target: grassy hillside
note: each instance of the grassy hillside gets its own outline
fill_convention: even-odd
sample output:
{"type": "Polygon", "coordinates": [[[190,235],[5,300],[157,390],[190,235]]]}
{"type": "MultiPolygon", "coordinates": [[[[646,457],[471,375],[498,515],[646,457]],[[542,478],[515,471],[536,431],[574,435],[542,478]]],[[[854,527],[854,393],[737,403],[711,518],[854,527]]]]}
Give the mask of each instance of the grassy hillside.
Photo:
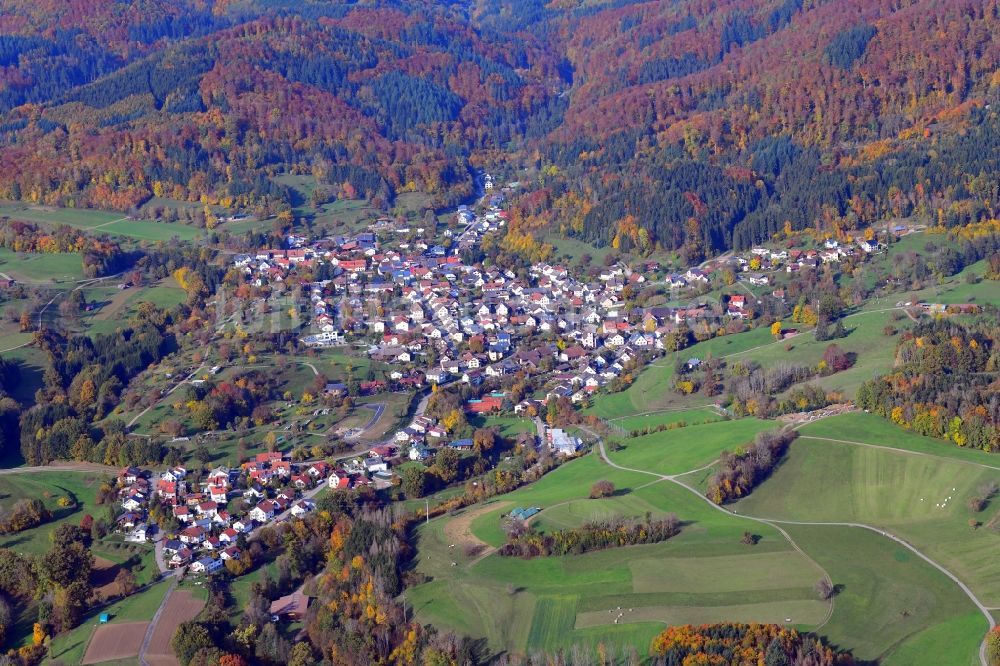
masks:
{"type": "Polygon", "coordinates": [[[802,436],[867,443],[883,447],[896,448],[923,454],[949,458],[985,466],[993,466],[1000,471],[1000,459],[983,451],[958,447],[949,442],[916,434],[899,427],[875,415],[856,412],[823,419],[803,426],[800,430],[802,436]]]}
{"type": "MultiPolygon", "coordinates": [[[[654,634],[668,623],[744,621],[790,622],[806,629],[822,625],[831,609],[812,592],[812,585],[824,572],[770,527],[720,512],[678,485],[656,480],[653,476],[613,469],[592,454],[568,463],[532,485],[457,514],[438,518],[419,528],[417,571],[430,577],[430,581],[409,590],[406,595],[422,620],[488,639],[491,648],[518,652],[565,647],[575,643],[633,646],[642,654],[654,634]],[[540,531],[571,528],[591,520],[615,516],[678,515],[685,526],[679,536],[660,544],[615,549],[582,555],[526,560],[498,557],[491,549],[503,542],[500,517],[516,506],[538,506],[544,510],[531,521],[540,531]],[[587,499],[591,483],[603,478],[617,486],[613,497],[597,500],[587,499]],[[740,543],[746,530],[762,537],[756,547],[740,543]],[[466,553],[464,544],[479,544],[479,552],[466,553]]],[[[732,447],[765,423],[748,420],[689,427],[671,432],[685,442],[660,453],[654,464],[659,470],[682,471],[715,458],[721,441],[732,447]],[[708,445],[696,445],[707,437],[708,445]]]]}
{"type": "MultiPolygon", "coordinates": [[[[1000,470],[972,464],[977,452],[959,450],[960,456],[928,456],[940,443],[915,437],[862,413],[810,423],[773,476],[730,512],[717,509],[687,488],[651,475],[610,468],[593,454],[568,463],[530,486],[419,527],[417,568],[429,581],[406,592],[419,619],[486,639],[492,649],[520,652],[602,642],[610,646],[635,646],[642,654],[651,637],[665,624],[735,621],[788,622],[817,633],[859,659],[893,665],[975,664],[986,622],[974,605],[950,579],[903,547],[871,531],[843,526],[782,525],[794,544],[775,529],[750,518],[869,523],[902,536],[970,584],[987,605],[998,604],[1000,572],[992,559],[1000,534],[988,528],[970,529],[965,499],[984,482],[1000,478],[1000,470]],[[680,535],[664,543],[569,556],[527,560],[498,557],[492,550],[504,541],[500,517],[516,506],[539,506],[542,510],[531,522],[540,531],[568,529],[602,517],[677,514],[684,526],[680,535]],[[900,451],[812,439],[828,431],[898,446],[900,451]],[[825,574],[838,586],[832,605],[819,601],[812,585],[825,574]],[[586,497],[591,484],[598,479],[609,479],[617,486],[614,496],[596,501],[586,497]],[[756,547],[741,543],[746,530],[761,537],[756,547]]],[[[663,474],[677,474],[709,464],[722,450],[740,445],[773,423],[744,419],[688,427],[625,440],[625,448],[610,454],[617,464],[663,474]]],[[[990,505],[984,519],[1000,509],[990,505]]]]}
{"type": "Polygon", "coordinates": [[[162,241],[177,238],[184,241],[190,241],[204,235],[205,231],[179,222],[175,223],[159,222],[148,220],[129,220],[121,212],[89,209],[61,208],[42,206],[34,206],[13,202],[0,202],[0,215],[13,219],[50,225],[66,225],[96,234],[105,234],[149,241],[162,241]]]}
{"type": "Polygon", "coordinates": [[[691,426],[681,429],[659,432],[627,440],[622,450],[608,454],[612,461],[623,466],[663,474],[679,474],[708,464],[715,460],[723,450],[730,450],[750,442],[757,433],[776,427],[774,422],[750,418],[739,420],[691,426]]]}
{"type": "Polygon", "coordinates": [[[978,663],[979,644],[987,627],[985,619],[952,581],[905,549],[876,534],[856,528],[798,526],[790,525],[784,527],[794,540],[827,571],[838,588],[831,619],[816,632],[839,647],[851,650],[857,659],[892,666],[933,666],[937,665],[972,666],[978,663]]]}

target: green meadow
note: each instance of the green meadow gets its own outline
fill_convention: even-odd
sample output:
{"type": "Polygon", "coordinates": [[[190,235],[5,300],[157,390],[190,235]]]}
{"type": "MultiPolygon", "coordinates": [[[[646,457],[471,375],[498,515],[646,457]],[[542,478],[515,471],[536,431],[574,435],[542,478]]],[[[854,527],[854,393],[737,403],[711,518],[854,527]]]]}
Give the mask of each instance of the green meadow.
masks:
{"type": "MultiPolygon", "coordinates": [[[[722,512],[679,485],[645,474],[612,468],[593,453],[564,464],[534,484],[450,516],[442,516],[418,528],[417,571],[427,576],[429,581],[406,592],[418,619],[487,639],[491,649],[520,653],[602,643],[615,649],[633,646],[643,655],[653,636],[669,624],[733,621],[787,622],[801,628],[818,628],[830,615],[830,604],[819,599],[811,587],[825,572],[772,527],[722,512]],[[684,525],[680,534],[667,542],[606,550],[574,556],[524,559],[500,557],[489,549],[467,554],[456,540],[468,533],[492,547],[502,544],[501,516],[516,506],[537,506],[543,509],[531,522],[541,531],[576,527],[587,521],[616,516],[677,515],[684,525]],[[600,478],[612,481],[617,489],[612,498],[588,499],[589,487],[600,478]],[[746,530],[758,534],[759,542],[753,547],[740,542],[746,530]]],[[[658,468],[685,471],[686,465],[707,462],[715,458],[723,439],[732,447],[764,424],[746,420],[679,429],[690,445],[707,437],[704,428],[729,427],[729,435],[711,434],[712,443],[691,454],[675,447],[676,460],[656,459],[658,468]]],[[[652,441],[639,443],[635,448],[658,448],[652,441]]]]}
{"type": "Polygon", "coordinates": [[[698,468],[713,462],[723,450],[731,450],[751,442],[756,434],[777,427],[775,422],[749,418],[737,420],[688,426],[684,428],[663,431],[625,440],[622,450],[608,453],[612,461],[625,467],[644,470],[660,474],[678,474],[698,468]]]}
{"type": "Polygon", "coordinates": [[[980,487],[991,482],[1000,483],[1000,470],[938,456],[920,455],[824,440],[803,438],[793,442],[786,459],[768,481],[739,503],[740,514],[787,520],[864,523],[904,538],[968,584],[987,606],[1000,606],[1000,562],[993,556],[1000,546],[1000,533],[988,525],[1000,513],[1000,502],[995,497],[981,513],[975,513],[967,507],[967,500],[978,493],[980,487]],[[981,528],[970,527],[970,518],[984,524],[981,528]]]}
{"type": "MultiPolygon", "coordinates": [[[[770,478],[731,510],[720,510],[690,488],[655,475],[676,475],[712,464],[722,450],[735,448],[777,424],[752,418],[690,426],[623,440],[624,448],[608,453],[616,464],[654,474],[611,468],[593,453],[568,462],[529,486],[419,526],[416,570],[427,580],[405,593],[419,620],[485,639],[492,650],[519,654],[601,643],[612,649],[636,648],[643,656],[651,638],[667,624],[726,622],[779,622],[814,632],[863,661],[891,665],[975,664],[986,623],[972,602],[949,578],[906,548],[873,531],[850,526],[782,524],[783,533],[761,519],[869,524],[903,537],[967,583],[987,605],[1000,605],[1000,565],[994,564],[1000,533],[985,526],[972,531],[966,501],[985,481],[1000,480],[1000,470],[985,465],[986,453],[958,450],[956,456],[933,454],[948,445],[912,435],[867,414],[851,414],[809,424],[770,478]],[[524,559],[499,557],[493,550],[504,542],[502,517],[516,506],[542,508],[530,523],[541,532],[575,528],[586,522],[619,516],[658,517],[672,512],[682,520],[682,533],[666,542],[559,557],[524,559]],[[609,498],[589,499],[589,487],[599,479],[611,480],[617,491],[609,498]],[[813,584],[826,575],[837,587],[832,603],[819,600],[813,584]],[[900,450],[814,439],[827,432],[900,450]],[[759,537],[754,547],[741,542],[746,531],[759,537]],[[462,546],[479,542],[477,550],[462,546]]],[[[984,522],[1000,511],[995,499],[980,516],[984,522]]]]}
{"type": "Polygon", "coordinates": [[[722,416],[716,409],[706,407],[705,408],[683,409],[618,418],[612,421],[613,425],[622,429],[627,433],[637,430],[677,424],[682,422],[688,425],[693,425],[722,420],[722,416]]]}
{"type": "Polygon", "coordinates": [[[22,282],[59,282],[74,281],[83,279],[82,259],[79,254],[61,253],[35,253],[15,252],[6,248],[0,248],[0,272],[22,282]]]}
{"type": "MultiPolygon", "coordinates": [[[[855,364],[845,371],[812,380],[827,391],[839,391],[851,399],[861,384],[877,373],[884,373],[891,369],[898,335],[886,335],[884,329],[890,324],[900,330],[911,323],[907,318],[897,322],[894,316],[899,310],[885,311],[864,311],[848,315],[844,320],[848,336],[832,341],[817,341],[810,329],[786,340],[776,341],[766,326],[741,333],[716,337],[656,360],[641,372],[630,387],[618,393],[599,393],[594,396],[592,405],[587,412],[616,422],[654,412],[680,411],[703,408],[712,400],[700,395],[682,396],[674,390],[674,367],[676,358],[722,358],[730,362],[738,360],[753,361],[765,367],[780,363],[813,366],[819,363],[828,345],[834,343],[855,357],[855,364]]],[[[628,429],[644,426],[622,426],[628,429]]]]}
{"type": "Polygon", "coordinates": [[[0,215],[19,220],[54,225],[66,225],[95,233],[103,233],[148,241],[163,241],[175,238],[188,241],[204,235],[205,231],[179,222],[171,223],[148,220],[130,220],[122,212],[67,208],[56,208],[44,206],[33,206],[16,202],[1,202],[0,207],[0,215]]]}

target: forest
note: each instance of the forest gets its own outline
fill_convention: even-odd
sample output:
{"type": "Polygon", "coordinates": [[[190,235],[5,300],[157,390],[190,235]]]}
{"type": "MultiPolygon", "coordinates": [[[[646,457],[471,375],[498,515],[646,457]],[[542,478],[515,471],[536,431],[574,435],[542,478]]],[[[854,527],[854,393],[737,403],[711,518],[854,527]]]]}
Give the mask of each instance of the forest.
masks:
{"type": "Polygon", "coordinates": [[[834,234],[911,216],[947,227],[987,219],[1000,205],[997,183],[997,88],[999,84],[998,3],[846,0],[840,3],[758,0],[658,3],[609,0],[577,6],[509,0],[497,3],[420,2],[322,3],[218,2],[210,9],[190,0],[177,3],[147,2],[140,11],[114,11],[103,3],[12,3],[0,32],[0,197],[39,203],[132,211],[157,196],[271,215],[290,210],[293,196],[273,178],[280,174],[312,174],[334,198],[364,198],[388,210],[399,192],[426,191],[437,208],[466,199],[473,193],[473,168],[536,174],[556,206],[527,237],[551,228],[593,244],[630,250],[679,249],[689,263],[733,247],[744,248],[787,229],[817,228],[834,234]],[[59,30],[44,31],[45,14],[58,18],[59,30]]]}
{"type": "Polygon", "coordinates": [[[665,666],[678,666],[692,664],[763,664],[767,666],[794,664],[801,666],[848,666],[855,663],[849,654],[838,652],[814,637],[799,634],[796,630],[777,625],[765,624],[722,624],[694,626],[690,625],[669,627],[655,637],[650,652],[665,666]]]}
{"type": "Polygon", "coordinates": [[[993,376],[998,368],[995,323],[985,318],[967,325],[946,319],[920,324],[901,336],[896,352],[896,366],[892,372],[868,381],[858,390],[857,405],[919,434],[948,440],[959,446],[994,451],[1000,446],[1000,410],[993,376]]]}

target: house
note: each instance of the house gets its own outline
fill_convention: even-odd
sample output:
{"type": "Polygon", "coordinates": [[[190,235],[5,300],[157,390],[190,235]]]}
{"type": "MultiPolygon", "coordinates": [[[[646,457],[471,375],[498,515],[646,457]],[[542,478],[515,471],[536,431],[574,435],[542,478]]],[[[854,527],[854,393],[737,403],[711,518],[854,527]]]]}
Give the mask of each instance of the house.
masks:
{"type": "Polygon", "coordinates": [[[205,501],[207,502],[202,502],[197,505],[197,511],[200,516],[214,517],[218,512],[218,504],[213,501],[205,501]]]}
{"type": "Polygon", "coordinates": [[[625,337],[620,333],[615,333],[615,334],[606,339],[605,342],[606,346],[614,348],[623,346],[626,342],[625,337]]]}
{"type": "Polygon", "coordinates": [[[415,444],[410,448],[408,456],[410,460],[415,461],[425,460],[430,457],[430,453],[427,448],[420,444],[415,444]]]}
{"type": "Polygon", "coordinates": [[[190,569],[192,573],[209,574],[215,572],[223,566],[223,562],[210,557],[204,557],[191,564],[190,569]]]}
{"type": "Polygon", "coordinates": [[[142,514],[135,512],[126,512],[117,518],[116,522],[119,528],[123,530],[131,530],[142,521],[142,514]]]}
{"type": "Polygon", "coordinates": [[[470,370],[462,375],[462,382],[473,386],[477,386],[483,383],[484,380],[483,373],[478,370],[470,370]]]}
{"type": "Polygon", "coordinates": [[[125,540],[137,543],[146,543],[148,534],[147,526],[144,524],[140,524],[135,526],[133,530],[125,537],[125,540]]]}
{"type": "Polygon", "coordinates": [[[169,482],[176,482],[182,480],[186,475],[186,469],[179,466],[166,471],[161,474],[161,480],[169,482]]]}
{"type": "Polygon", "coordinates": [[[425,372],[426,381],[436,384],[441,384],[447,382],[450,376],[448,371],[443,369],[430,369],[425,372]]]}
{"type": "Polygon", "coordinates": [[[312,478],[319,479],[324,478],[329,474],[331,467],[327,462],[318,462],[309,467],[307,472],[312,478]]]}
{"type": "Polygon", "coordinates": [[[265,497],[264,491],[259,484],[254,483],[247,488],[243,493],[243,498],[254,500],[261,499],[265,497]]]}
{"type": "Polygon", "coordinates": [[[364,464],[365,471],[370,474],[374,474],[380,472],[387,472],[389,468],[387,463],[380,457],[376,456],[377,457],[370,457],[365,459],[364,464]]]}
{"type": "Polygon", "coordinates": [[[238,540],[239,534],[235,529],[231,528],[227,528],[220,533],[219,538],[220,542],[224,544],[234,543],[238,540]]]}
{"type": "Polygon", "coordinates": [[[666,278],[666,282],[669,287],[673,289],[681,288],[686,287],[688,283],[686,279],[678,274],[673,274],[666,278]]]}
{"type": "Polygon", "coordinates": [[[341,472],[336,472],[328,477],[328,485],[331,489],[338,490],[347,490],[350,486],[350,478],[345,474],[341,472]]]}
{"type": "Polygon", "coordinates": [[[168,568],[175,568],[187,564],[193,558],[193,552],[188,548],[184,547],[175,552],[168,561],[168,568]]]}
{"type": "Polygon", "coordinates": [[[169,481],[161,478],[157,483],[156,492],[161,498],[169,502],[176,502],[179,496],[178,491],[178,483],[175,481],[169,481]]]}
{"type": "Polygon", "coordinates": [[[228,494],[225,486],[208,486],[207,491],[211,501],[218,503],[226,503],[228,494]]]}
{"type": "Polygon", "coordinates": [[[693,282],[697,281],[702,282],[708,282],[708,277],[706,273],[701,270],[696,268],[692,268],[685,272],[684,277],[688,282],[693,282]]]}
{"type": "Polygon", "coordinates": [[[293,505],[290,512],[292,516],[299,518],[314,510],[316,505],[310,500],[301,500],[293,505]]]}
{"type": "Polygon", "coordinates": [[[260,523],[264,523],[273,519],[278,506],[273,500],[264,500],[256,505],[249,513],[249,517],[256,522],[260,523]]]}
{"type": "Polygon", "coordinates": [[[270,608],[271,615],[290,620],[291,621],[298,621],[304,617],[308,608],[309,602],[309,598],[304,594],[301,588],[290,594],[282,597],[271,603],[270,608]]]}
{"type": "Polygon", "coordinates": [[[464,439],[453,440],[449,445],[450,448],[458,450],[471,450],[474,445],[473,440],[469,438],[462,438],[464,439]]]}
{"type": "Polygon", "coordinates": [[[182,531],[179,536],[180,541],[186,544],[199,544],[205,539],[205,532],[200,526],[193,526],[182,531]]]}
{"type": "Polygon", "coordinates": [[[256,454],[253,461],[259,465],[269,464],[272,465],[275,463],[284,460],[284,454],[280,452],[265,452],[256,454]]]}
{"type": "Polygon", "coordinates": [[[230,470],[226,467],[220,467],[213,470],[208,476],[208,482],[210,486],[226,488],[229,486],[231,477],[230,470]]]}
{"type": "Polygon", "coordinates": [[[569,435],[561,429],[555,428],[548,431],[550,447],[556,452],[565,455],[573,455],[580,447],[580,439],[569,435]]]}
{"type": "Polygon", "coordinates": [[[119,475],[119,482],[124,485],[130,485],[136,483],[142,476],[142,472],[138,468],[130,466],[122,470],[119,475]]]}
{"type": "Polygon", "coordinates": [[[131,495],[121,502],[122,506],[126,511],[133,512],[139,510],[144,505],[145,501],[141,495],[131,495]]]}
{"type": "Polygon", "coordinates": [[[165,554],[172,554],[177,552],[185,547],[183,543],[178,540],[174,540],[165,540],[163,548],[165,554]]]}

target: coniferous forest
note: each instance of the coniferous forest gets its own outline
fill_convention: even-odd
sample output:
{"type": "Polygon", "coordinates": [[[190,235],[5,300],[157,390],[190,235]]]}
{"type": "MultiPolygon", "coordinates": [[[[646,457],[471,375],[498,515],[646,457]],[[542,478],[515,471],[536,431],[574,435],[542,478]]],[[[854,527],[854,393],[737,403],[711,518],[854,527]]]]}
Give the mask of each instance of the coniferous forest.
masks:
{"type": "Polygon", "coordinates": [[[128,3],[10,2],[0,38],[0,197],[54,205],[131,210],[158,196],[273,214],[289,207],[292,194],[273,179],[280,173],[312,173],[335,185],[334,197],[363,197],[386,207],[403,191],[427,191],[439,207],[465,199],[474,191],[474,167],[534,168],[544,174],[554,209],[547,220],[567,234],[599,246],[681,249],[688,260],[760,241],[786,228],[820,227],[835,232],[913,215],[948,226],[989,217],[997,204],[998,117],[992,105],[1000,80],[997,2],[730,0],[720,3],[597,2],[578,6],[512,1],[489,3],[372,2],[368,3],[148,2],[141,11],[127,11],[128,3]],[[56,17],[57,30],[41,30],[44,16],[56,17]]]}

